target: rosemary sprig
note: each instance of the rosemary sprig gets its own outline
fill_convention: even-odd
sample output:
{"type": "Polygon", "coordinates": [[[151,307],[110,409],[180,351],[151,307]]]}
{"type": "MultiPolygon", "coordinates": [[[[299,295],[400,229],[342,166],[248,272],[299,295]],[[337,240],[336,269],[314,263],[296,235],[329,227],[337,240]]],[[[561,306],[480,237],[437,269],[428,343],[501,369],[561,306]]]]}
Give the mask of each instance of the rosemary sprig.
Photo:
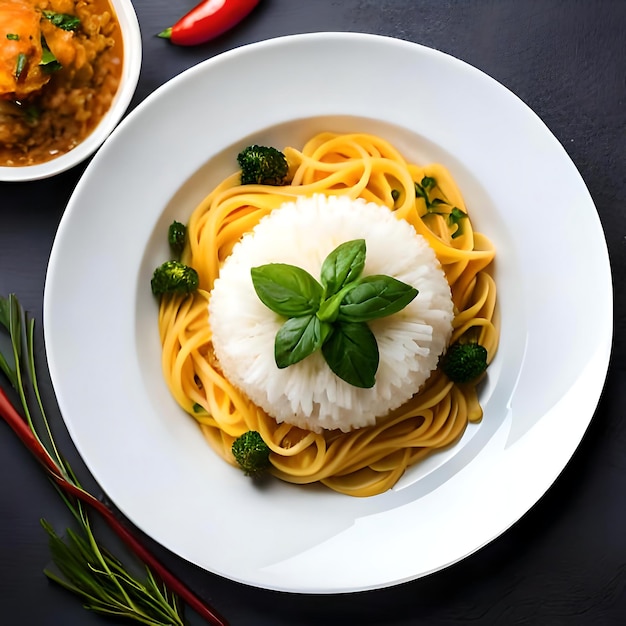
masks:
{"type": "MultiPolygon", "coordinates": [[[[151,626],[184,626],[183,611],[177,596],[158,584],[150,568],[146,568],[146,580],[142,582],[131,575],[117,558],[100,546],[94,534],[84,504],[68,497],[59,489],[60,494],[79,525],[79,533],[67,528],[67,541],[63,541],[44,518],[40,521],[49,538],[49,543],[53,561],[61,575],[47,568],[43,571],[49,579],[82,598],[85,608],[105,615],[122,617],[151,626]]],[[[72,475],[71,468],[65,463],[66,470],[72,475]]]]}
{"type": "Polygon", "coordinates": [[[0,354],[0,369],[17,393],[25,417],[12,404],[4,390],[0,386],[0,415],[44,467],[79,526],[78,532],[67,529],[68,541],[63,541],[46,520],[41,521],[44,530],[48,533],[53,560],[60,573],[44,570],[49,578],[82,598],[86,608],[104,614],[126,618],[151,626],[184,626],[181,599],[210,624],[217,626],[227,626],[227,622],[163,566],[131,532],[120,521],[108,506],[83,488],[69,465],[60,454],[54,441],[38,387],[34,351],[34,320],[27,315],[14,295],[7,298],[0,297],[0,325],[9,332],[11,356],[0,354]],[[147,576],[146,581],[140,581],[129,573],[118,559],[101,547],[93,532],[87,513],[86,505],[97,511],[113,530],[146,566],[147,576]],[[36,407],[42,427],[43,434],[36,429],[32,405],[36,407]]]}

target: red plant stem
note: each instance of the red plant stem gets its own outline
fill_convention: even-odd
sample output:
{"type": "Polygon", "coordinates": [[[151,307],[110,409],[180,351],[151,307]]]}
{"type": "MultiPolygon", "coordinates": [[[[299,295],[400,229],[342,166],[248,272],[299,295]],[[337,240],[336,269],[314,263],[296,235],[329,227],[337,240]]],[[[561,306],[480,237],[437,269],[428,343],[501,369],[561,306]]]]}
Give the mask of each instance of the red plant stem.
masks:
{"type": "Polygon", "coordinates": [[[52,474],[60,477],[59,467],[41,444],[20,414],[14,407],[6,394],[2,388],[0,388],[0,415],[16,434],[18,437],[35,456],[40,463],[52,474]]]}
{"type": "Polygon", "coordinates": [[[59,475],[53,475],[53,478],[62,489],[89,505],[101,515],[111,528],[136,555],[142,561],[149,566],[152,570],[172,592],[176,593],[180,598],[210,624],[217,626],[227,626],[227,622],[214,610],[209,607],[186,586],[159,562],[148,550],[118,519],[111,510],[100,500],[69,482],[59,475]]]}
{"type": "Polygon", "coordinates": [[[101,515],[110,527],[135,554],[142,561],[160,578],[165,585],[210,624],[214,626],[228,626],[228,622],[214,610],[208,606],[183,583],[161,564],[150,551],[120,522],[111,509],[101,501],[64,478],[58,466],[39,441],[17,410],[13,406],[2,388],[0,388],[0,415],[48,472],[60,488],[70,495],[75,497],[91,507],[101,515]]]}

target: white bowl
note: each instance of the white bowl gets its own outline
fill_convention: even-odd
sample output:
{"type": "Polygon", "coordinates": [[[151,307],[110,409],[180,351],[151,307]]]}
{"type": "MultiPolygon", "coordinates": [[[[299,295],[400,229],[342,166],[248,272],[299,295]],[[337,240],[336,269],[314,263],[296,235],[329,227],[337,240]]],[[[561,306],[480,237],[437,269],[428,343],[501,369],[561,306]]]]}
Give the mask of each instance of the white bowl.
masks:
{"type": "Polygon", "coordinates": [[[101,145],[118,123],[126,111],[134,94],[138,82],[142,59],[142,41],[136,13],[130,0],[110,0],[120,25],[124,49],[122,74],[117,93],[110,108],[97,126],[80,144],[70,151],[44,163],[20,167],[0,167],[0,181],[24,182],[51,177],[72,168],[92,155],[101,145]]]}

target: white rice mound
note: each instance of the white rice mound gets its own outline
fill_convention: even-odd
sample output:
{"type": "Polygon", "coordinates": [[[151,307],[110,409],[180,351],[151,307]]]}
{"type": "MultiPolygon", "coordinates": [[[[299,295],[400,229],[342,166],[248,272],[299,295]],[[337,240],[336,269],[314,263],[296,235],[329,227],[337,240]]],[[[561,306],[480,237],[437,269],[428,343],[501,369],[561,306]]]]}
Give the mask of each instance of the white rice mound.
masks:
{"type": "Polygon", "coordinates": [[[315,195],[284,204],[267,216],[237,244],[223,265],[210,297],[209,316],[215,354],[225,376],[254,402],[279,422],[286,422],[308,430],[337,429],[345,432],[374,424],[377,419],[409,400],[427,379],[448,343],[452,332],[453,307],[449,285],[434,252],[425,239],[406,221],[397,219],[389,208],[343,196],[315,195]],[[374,387],[367,389],[354,387],[334,374],[319,351],[293,365],[279,370],[274,359],[274,337],[285,320],[264,305],[255,292],[250,273],[252,267],[277,262],[300,266],[319,281],[322,262],[340,243],[359,238],[366,240],[366,261],[363,275],[386,274],[411,285],[420,291],[415,299],[399,313],[368,323],[378,342],[380,360],[374,387]]]}

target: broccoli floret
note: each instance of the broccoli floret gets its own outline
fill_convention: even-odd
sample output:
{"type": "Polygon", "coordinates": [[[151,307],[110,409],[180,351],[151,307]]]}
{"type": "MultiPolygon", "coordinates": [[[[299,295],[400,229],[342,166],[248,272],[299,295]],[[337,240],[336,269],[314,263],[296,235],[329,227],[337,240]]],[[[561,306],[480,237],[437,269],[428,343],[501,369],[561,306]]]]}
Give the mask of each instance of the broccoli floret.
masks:
{"type": "Polygon", "coordinates": [[[168,242],[173,253],[179,258],[185,246],[187,229],[185,225],[177,221],[173,221],[168,230],[168,242]]]}
{"type": "Polygon", "coordinates": [[[246,475],[257,475],[270,467],[270,449],[257,431],[248,431],[233,441],[232,448],[232,454],[246,475]]]}
{"type": "Polygon", "coordinates": [[[450,347],[442,359],[441,366],[442,370],[453,382],[460,383],[466,383],[475,379],[483,373],[487,367],[487,350],[481,345],[477,343],[459,343],[457,342],[450,347]]]}
{"type": "Polygon", "coordinates": [[[284,154],[275,148],[271,147],[255,145],[251,145],[241,151],[237,157],[237,160],[241,168],[241,184],[260,184],[280,186],[285,184],[288,173],[288,163],[284,154]]]}
{"type": "Polygon", "coordinates": [[[151,285],[152,291],[155,296],[160,296],[164,294],[186,294],[195,291],[199,285],[199,277],[195,269],[184,264],[174,260],[170,260],[157,267],[151,280],[151,285]]]}

